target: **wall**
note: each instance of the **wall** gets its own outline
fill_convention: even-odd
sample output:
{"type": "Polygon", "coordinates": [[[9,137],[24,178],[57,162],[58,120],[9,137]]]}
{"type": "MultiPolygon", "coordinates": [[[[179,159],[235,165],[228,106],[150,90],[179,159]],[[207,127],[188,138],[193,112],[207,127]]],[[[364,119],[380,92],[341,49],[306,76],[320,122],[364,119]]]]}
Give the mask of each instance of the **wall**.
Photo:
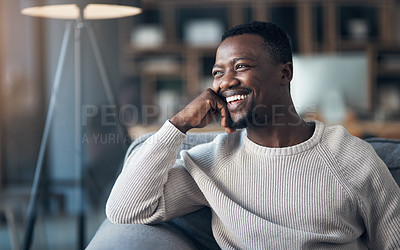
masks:
{"type": "Polygon", "coordinates": [[[27,18],[19,14],[19,1],[2,1],[1,30],[1,35],[3,55],[2,57],[3,65],[1,77],[2,77],[2,109],[1,120],[3,127],[3,138],[1,147],[3,155],[2,166],[4,170],[5,184],[10,185],[30,184],[34,169],[36,156],[38,152],[38,145],[40,140],[43,120],[43,89],[41,57],[40,21],[27,18]]]}

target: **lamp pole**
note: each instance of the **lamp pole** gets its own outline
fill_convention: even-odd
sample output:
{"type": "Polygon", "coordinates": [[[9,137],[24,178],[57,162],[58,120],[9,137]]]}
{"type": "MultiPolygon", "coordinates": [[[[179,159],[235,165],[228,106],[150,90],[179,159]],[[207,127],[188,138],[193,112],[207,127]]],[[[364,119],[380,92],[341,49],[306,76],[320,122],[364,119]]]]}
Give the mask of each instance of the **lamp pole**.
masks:
{"type": "Polygon", "coordinates": [[[84,15],[83,11],[85,6],[79,3],[79,16],[76,21],[75,26],[74,55],[74,67],[75,89],[75,126],[74,131],[75,135],[74,142],[74,158],[75,174],[78,188],[77,191],[76,200],[78,217],[77,244],[78,244],[77,249],[84,249],[85,239],[85,226],[84,191],[84,183],[83,179],[84,175],[84,168],[82,160],[82,127],[81,118],[82,96],[82,76],[81,72],[82,68],[81,66],[82,62],[81,55],[82,57],[82,31],[84,28],[84,15]]]}

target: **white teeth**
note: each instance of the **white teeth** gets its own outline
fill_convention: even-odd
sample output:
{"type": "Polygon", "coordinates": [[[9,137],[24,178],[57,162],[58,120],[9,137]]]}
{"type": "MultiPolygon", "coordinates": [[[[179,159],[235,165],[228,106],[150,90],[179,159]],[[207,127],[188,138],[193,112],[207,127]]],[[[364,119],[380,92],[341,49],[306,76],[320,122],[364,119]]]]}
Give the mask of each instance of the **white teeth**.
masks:
{"type": "Polygon", "coordinates": [[[229,102],[227,103],[239,100],[242,100],[248,97],[248,95],[236,95],[232,96],[226,97],[226,101],[229,102]]]}

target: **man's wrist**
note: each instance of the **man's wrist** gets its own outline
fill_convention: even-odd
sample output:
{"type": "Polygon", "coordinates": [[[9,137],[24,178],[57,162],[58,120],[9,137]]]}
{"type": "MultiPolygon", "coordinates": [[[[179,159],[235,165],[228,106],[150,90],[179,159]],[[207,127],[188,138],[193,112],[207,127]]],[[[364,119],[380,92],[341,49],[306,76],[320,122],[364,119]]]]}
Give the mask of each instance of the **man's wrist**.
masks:
{"type": "Polygon", "coordinates": [[[180,119],[175,116],[173,117],[169,120],[172,125],[173,125],[179,130],[183,133],[186,134],[186,132],[190,130],[192,128],[186,123],[181,121],[181,119],[180,119]]]}

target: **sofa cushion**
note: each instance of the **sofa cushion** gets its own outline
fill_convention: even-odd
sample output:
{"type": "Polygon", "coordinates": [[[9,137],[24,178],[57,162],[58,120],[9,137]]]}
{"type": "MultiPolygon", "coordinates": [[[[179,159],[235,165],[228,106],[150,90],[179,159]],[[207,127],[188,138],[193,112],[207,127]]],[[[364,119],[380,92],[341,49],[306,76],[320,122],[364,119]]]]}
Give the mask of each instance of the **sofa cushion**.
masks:
{"type": "Polygon", "coordinates": [[[385,163],[399,186],[400,186],[400,140],[391,139],[377,138],[369,138],[365,140],[372,145],[378,155],[385,163]]]}

